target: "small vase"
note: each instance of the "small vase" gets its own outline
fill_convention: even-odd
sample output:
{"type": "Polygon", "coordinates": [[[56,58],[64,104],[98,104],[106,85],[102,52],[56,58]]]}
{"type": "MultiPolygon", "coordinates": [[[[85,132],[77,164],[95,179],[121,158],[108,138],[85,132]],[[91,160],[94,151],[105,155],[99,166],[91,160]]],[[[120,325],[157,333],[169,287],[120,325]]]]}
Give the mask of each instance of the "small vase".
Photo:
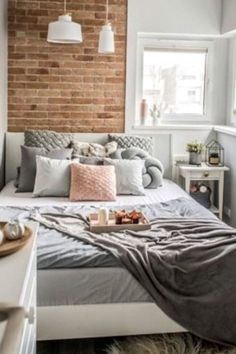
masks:
{"type": "Polygon", "coordinates": [[[202,154],[200,153],[194,152],[190,152],[189,155],[189,164],[192,165],[199,165],[197,166],[201,165],[202,159],[202,154]]]}
{"type": "Polygon", "coordinates": [[[142,99],[141,104],[140,110],[140,114],[141,124],[144,125],[145,125],[146,121],[148,117],[148,112],[149,112],[147,100],[146,99],[142,99]]]}

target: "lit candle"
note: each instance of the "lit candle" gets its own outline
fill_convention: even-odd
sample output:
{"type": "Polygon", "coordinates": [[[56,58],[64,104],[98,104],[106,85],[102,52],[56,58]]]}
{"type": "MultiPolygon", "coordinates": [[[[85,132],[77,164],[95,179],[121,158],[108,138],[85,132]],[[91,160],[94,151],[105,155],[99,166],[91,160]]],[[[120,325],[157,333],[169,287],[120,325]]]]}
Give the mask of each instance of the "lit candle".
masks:
{"type": "Polygon", "coordinates": [[[106,225],[108,224],[109,216],[109,210],[106,208],[100,208],[99,211],[98,215],[98,219],[99,225],[106,225]]]}

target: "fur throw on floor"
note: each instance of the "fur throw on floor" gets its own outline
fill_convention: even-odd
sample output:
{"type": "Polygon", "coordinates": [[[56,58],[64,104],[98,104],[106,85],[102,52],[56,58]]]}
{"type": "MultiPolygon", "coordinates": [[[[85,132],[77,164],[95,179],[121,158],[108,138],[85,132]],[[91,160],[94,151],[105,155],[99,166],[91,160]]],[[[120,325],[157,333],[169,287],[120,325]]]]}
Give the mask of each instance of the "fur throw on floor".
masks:
{"type": "Polygon", "coordinates": [[[123,339],[118,340],[108,348],[106,354],[236,354],[236,348],[229,348],[221,347],[215,344],[204,341],[188,333],[184,334],[176,334],[148,336],[130,337],[123,339]]]}

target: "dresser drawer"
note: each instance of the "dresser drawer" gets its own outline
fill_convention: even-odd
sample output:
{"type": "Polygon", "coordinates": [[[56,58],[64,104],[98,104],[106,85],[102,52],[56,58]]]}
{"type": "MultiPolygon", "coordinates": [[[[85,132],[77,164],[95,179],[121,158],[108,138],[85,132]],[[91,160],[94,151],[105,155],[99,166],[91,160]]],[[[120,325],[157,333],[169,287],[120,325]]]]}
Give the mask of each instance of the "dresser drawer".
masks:
{"type": "Polygon", "coordinates": [[[36,251],[37,250],[33,249],[31,255],[27,271],[25,278],[22,294],[21,299],[21,305],[26,309],[28,308],[31,300],[30,297],[31,297],[32,289],[35,285],[36,279],[36,251]]]}
{"type": "Polygon", "coordinates": [[[197,171],[190,171],[189,176],[190,174],[190,178],[195,179],[210,179],[208,180],[215,179],[219,179],[221,175],[221,172],[219,171],[213,171],[203,170],[199,171],[195,170],[197,171]]]}
{"type": "Polygon", "coordinates": [[[27,316],[25,319],[24,324],[24,328],[22,336],[22,340],[19,352],[19,354],[31,354],[35,352],[36,336],[36,320],[35,316],[36,308],[35,300],[36,296],[36,279],[34,278],[28,305],[25,309],[27,316]]]}

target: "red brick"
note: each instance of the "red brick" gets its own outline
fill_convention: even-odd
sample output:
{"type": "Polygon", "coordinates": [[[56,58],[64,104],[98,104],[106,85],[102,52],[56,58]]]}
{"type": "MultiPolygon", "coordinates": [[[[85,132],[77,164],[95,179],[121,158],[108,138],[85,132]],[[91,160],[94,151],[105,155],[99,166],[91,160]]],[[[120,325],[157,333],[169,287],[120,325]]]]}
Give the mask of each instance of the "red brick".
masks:
{"type": "Polygon", "coordinates": [[[68,0],[68,11],[72,12],[74,21],[78,21],[82,26],[84,41],[81,45],[64,45],[50,44],[46,42],[48,22],[55,20],[63,11],[63,0],[9,0],[9,109],[8,131],[23,131],[30,128],[37,129],[52,129],[57,131],[86,132],[122,132],[124,129],[126,57],[127,0],[110,0],[110,9],[109,18],[116,29],[116,53],[112,55],[98,55],[98,38],[101,27],[104,23],[106,0],[68,0]]]}

